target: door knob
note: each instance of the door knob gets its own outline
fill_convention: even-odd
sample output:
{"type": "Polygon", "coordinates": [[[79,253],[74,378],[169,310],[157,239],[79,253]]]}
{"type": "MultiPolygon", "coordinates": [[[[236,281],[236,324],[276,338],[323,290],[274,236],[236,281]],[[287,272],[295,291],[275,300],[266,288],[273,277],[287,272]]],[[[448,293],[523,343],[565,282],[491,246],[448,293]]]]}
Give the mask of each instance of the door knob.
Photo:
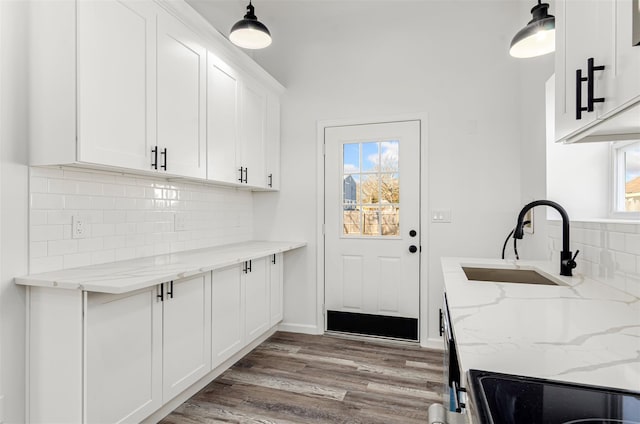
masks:
{"type": "Polygon", "coordinates": [[[416,253],[418,249],[417,248],[415,245],[411,245],[409,248],[409,251],[412,253],[416,253]]]}

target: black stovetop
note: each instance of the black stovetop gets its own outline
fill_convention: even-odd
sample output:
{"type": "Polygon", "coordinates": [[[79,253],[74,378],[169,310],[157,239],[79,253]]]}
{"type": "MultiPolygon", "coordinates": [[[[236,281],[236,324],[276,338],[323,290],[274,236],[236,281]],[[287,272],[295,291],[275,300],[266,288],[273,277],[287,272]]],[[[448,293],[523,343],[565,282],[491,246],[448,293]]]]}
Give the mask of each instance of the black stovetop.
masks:
{"type": "MultiPolygon", "coordinates": [[[[481,424],[640,424],[640,392],[636,392],[527,377],[474,370],[470,370],[469,377],[477,414],[481,424]]],[[[637,388],[640,390],[640,381],[637,388]]]]}

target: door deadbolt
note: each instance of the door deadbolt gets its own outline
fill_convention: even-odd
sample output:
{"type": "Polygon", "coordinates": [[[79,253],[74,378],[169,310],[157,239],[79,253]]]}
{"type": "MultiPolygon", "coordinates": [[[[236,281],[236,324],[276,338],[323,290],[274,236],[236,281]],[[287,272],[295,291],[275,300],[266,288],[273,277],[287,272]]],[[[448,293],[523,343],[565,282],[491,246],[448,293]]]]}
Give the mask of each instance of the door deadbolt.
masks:
{"type": "Polygon", "coordinates": [[[418,233],[414,230],[410,230],[409,234],[411,238],[412,237],[415,237],[417,234],[418,233]]]}

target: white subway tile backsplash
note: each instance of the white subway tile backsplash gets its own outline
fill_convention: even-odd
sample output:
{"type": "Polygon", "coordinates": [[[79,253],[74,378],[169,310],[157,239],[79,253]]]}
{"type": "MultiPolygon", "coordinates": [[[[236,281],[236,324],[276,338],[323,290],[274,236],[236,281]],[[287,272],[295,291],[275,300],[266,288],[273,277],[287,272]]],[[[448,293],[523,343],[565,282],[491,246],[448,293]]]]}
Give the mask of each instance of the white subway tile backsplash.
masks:
{"type": "Polygon", "coordinates": [[[45,256],[47,257],[35,258],[31,258],[29,266],[30,268],[30,273],[39,273],[58,270],[63,268],[63,256],[45,256]]]}
{"type": "Polygon", "coordinates": [[[169,182],[159,178],[136,177],[103,171],[95,171],[72,168],[31,168],[30,195],[30,256],[32,273],[102,263],[218,245],[251,239],[253,231],[252,194],[247,191],[190,183],[169,182]],[[73,240],[71,226],[73,216],[78,216],[84,220],[86,231],[85,238],[73,240]],[[183,215],[185,230],[175,231],[174,216],[178,212],[183,215]]]}
{"type": "Polygon", "coordinates": [[[30,215],[30,225],[46,225],[47,223],[47,215],[48,211],[44,210],[31,210],[30,215]]]}
{"type": "Polygon", "coordinates": [[[63,239],[63,225],[32,225],[30,231],[30,242],[44,241],[55,240],[59,240],[63,239]]]}
{"type": "MultiPolygon", "coordinates": [[[[626,223],[571,222],[571,247],[572,251],[580,249],[581,253],[577,258],[578,272],[602,282],[610,286],[637,296],[640,291],[640,234],[638,234],[639,226],[633,223],[626,223]]],[[[552,261],[559,261],[559,253],[562,249],[561,234],[559,222],[549,221],[549,245],[552,261]]]]}
{"type": "Polygon", "coordinates": [[[113,262],[115,261],[115,249],[106,249],[108,250],[103,250],[91,253],[91,264],[99,264],[113,262]]]}
{"type": "Polygon", "coordinates": [[[625,234],[625,251],[632,254],[636,255],[640,255],[640,235],[636,234],[625,234]]]}
{"type": "Polygon", "coordinates": [[[74,181],[61,179],[48,179],[48,193],[65,194],[78,194],[78,183],[74,181]]]}
{"type": "Polygon", "coordinates": [[[31,193],[30,200],[31,198],[30,205],[32,209],[55,209],[57,210],[65,208],[65,196],[57,194],[39,193],[31,193]]]}
{"type": "Polygon", "coordinates": [[[74,239],[67,240],[57,240],[48,242],[48,249],[49,255],[63,255],[70,254],[78,252],[78,240],[74,239]]]}
{"type": "Polygon", "coordinates": [[[31,258],[40,258],[48,256],[48,243],[45,241],[41,241],[37,242],[31,242],[30,245],[31,258]]]}
{"type": "Polygon", "coordinates": [[[70,254],[64,255],[63,260],[63,264],[64,268],[71,268],[91,265],[91,253],[87,252],[88,253],[80,253],[70,254]]]}

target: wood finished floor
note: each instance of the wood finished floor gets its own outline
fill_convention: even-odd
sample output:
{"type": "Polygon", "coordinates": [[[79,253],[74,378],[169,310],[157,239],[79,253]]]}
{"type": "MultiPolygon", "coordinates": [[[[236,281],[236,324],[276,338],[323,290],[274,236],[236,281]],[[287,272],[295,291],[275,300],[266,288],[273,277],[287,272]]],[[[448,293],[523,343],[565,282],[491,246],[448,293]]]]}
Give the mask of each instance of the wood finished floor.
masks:
{"type": "Polygon", "coordinates": [[[315,336],[278,332],[162,420],[163,424],[216,423],[303,424],[312,423],[410,424],[427,422],[427,410],[430,403],[441,402],[442,392],[443,359],[442,352],[404,344],[348,339],[329,336],[315,336]]]}

